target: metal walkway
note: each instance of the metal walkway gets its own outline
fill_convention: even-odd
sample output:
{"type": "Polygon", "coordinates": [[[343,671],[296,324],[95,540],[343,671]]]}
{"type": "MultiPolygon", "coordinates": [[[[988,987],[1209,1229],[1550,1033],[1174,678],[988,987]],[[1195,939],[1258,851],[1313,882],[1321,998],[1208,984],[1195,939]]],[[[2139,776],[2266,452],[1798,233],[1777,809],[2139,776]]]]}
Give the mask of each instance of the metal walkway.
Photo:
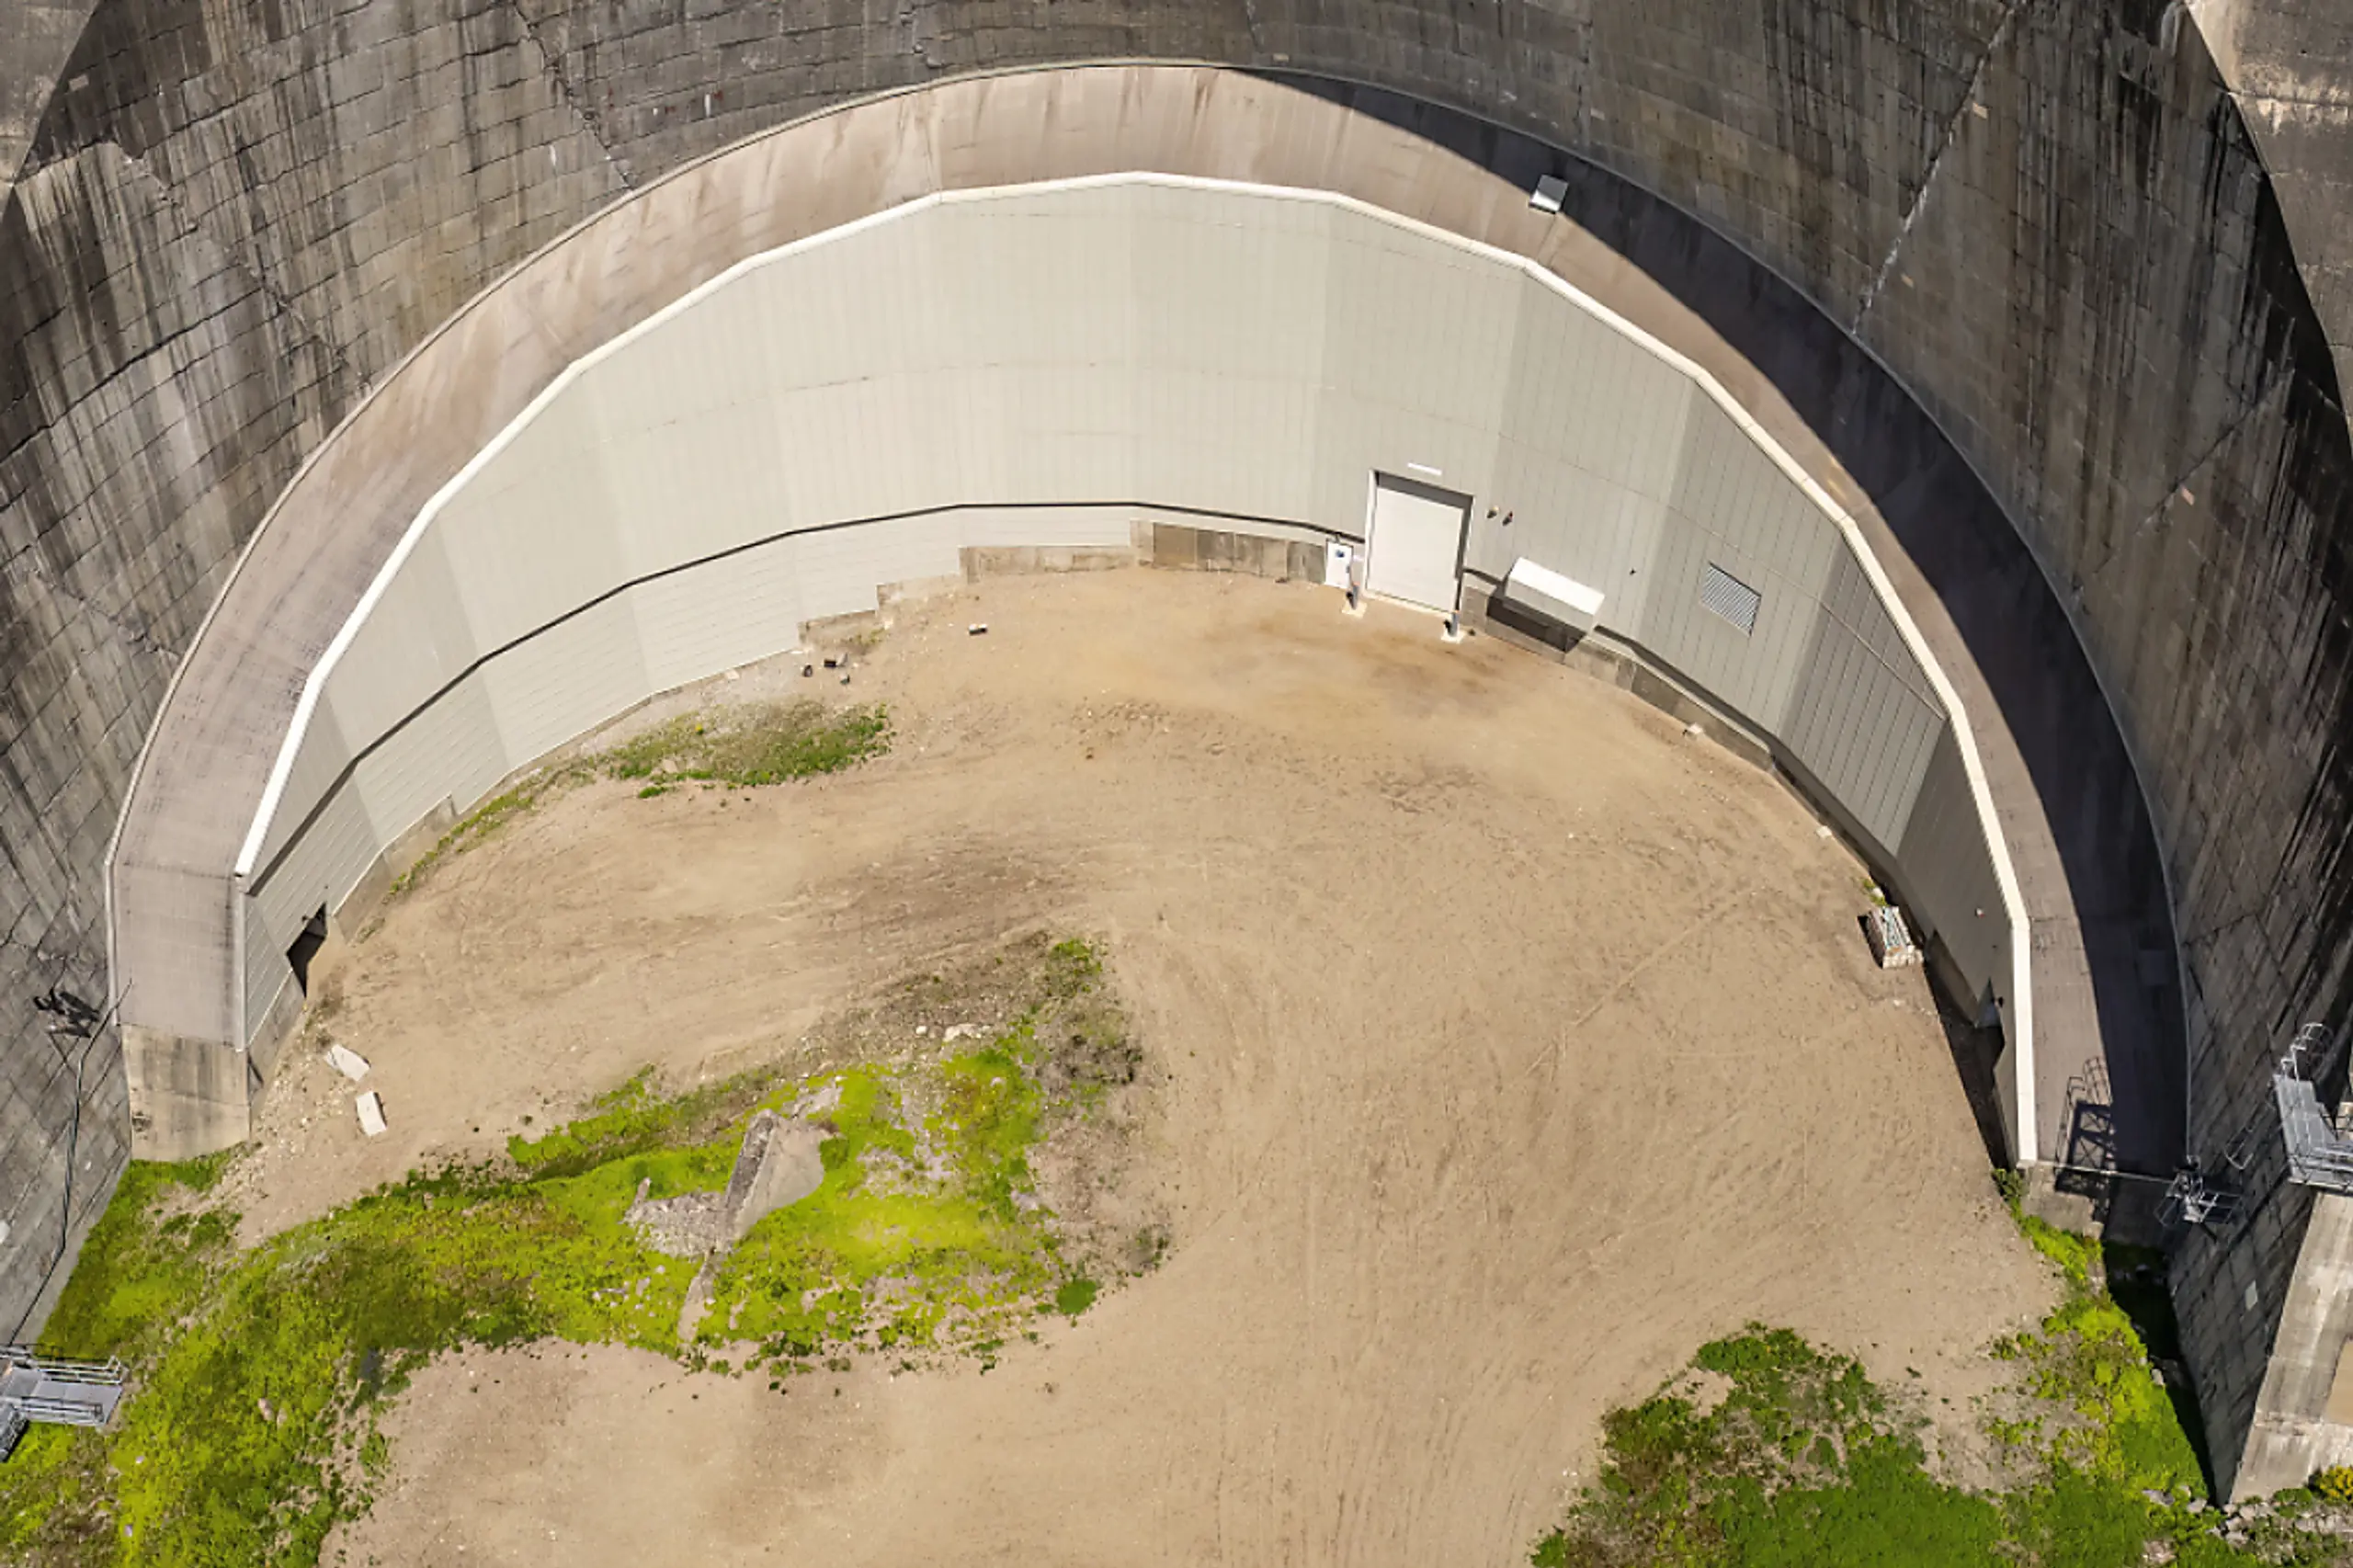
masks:
{"type": "Polygon", "coordinates": [[[2341,1193],[2353,1193],[2353,1142],[2323,1108],[2312,1079],[2320,1076],[2333,1055],[2335,1042],[2329,1030],[2320,1025],[2307,1025],[2298,1033],[2274,1075],[2274,1085],[2290,1178],[2299,1184],[2341,1193]]]}
{"type": "Polygon", "coordinates": [[[96,1427],[108,1424],[122,1397],[126,1370],[118,1359],[97,1362],[42,1355],[27,1346],[0,1346],[0,1461],[7,1459],[30,1425],[36,1422],[96,1427]]]}

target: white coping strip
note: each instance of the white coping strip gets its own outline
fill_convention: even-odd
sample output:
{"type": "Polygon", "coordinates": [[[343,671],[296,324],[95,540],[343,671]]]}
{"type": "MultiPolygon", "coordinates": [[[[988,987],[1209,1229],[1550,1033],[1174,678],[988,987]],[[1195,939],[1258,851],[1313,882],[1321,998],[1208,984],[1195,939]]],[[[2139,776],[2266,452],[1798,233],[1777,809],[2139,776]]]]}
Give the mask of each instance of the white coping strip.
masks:
{"type": "Polygon", "coordinates": [[[1517,559],[1506,578],[1507,583],[1520,584],[1588,615],[1597,615],[1606,600],[1602,590],[1579,582],[1526,557],[1517,559]]]}
{"type": "Polygon", "coordinates": [[[309,675],[235,865],[237,881],[249,880],[327,681],[406,559],[447,503],[583,373],[749,273],[841,238],[949,204],[987,202],[1021,196],[1132,186],[1199,190],[1323,205],[1353,212],[1521,272],[1619,332],[1702,389],[1839,529],[1862,566],[1874,593],[1946,710],[1994,864],[2011,929],[2012,994],[2008,1008],[2016,1100],[2015,1156],[2019,1165],[2037,1164],[2030,971],[2031,933],[2019,884],[1994,805],[1976,743],[1962,705],[1852,517],[1701,366],[1529,258],[1339,193],[1202,176],[1147,172],[1120,172],[1013,185],[935,192],[741,260],[568,366],[425,505],[309,675]]]}

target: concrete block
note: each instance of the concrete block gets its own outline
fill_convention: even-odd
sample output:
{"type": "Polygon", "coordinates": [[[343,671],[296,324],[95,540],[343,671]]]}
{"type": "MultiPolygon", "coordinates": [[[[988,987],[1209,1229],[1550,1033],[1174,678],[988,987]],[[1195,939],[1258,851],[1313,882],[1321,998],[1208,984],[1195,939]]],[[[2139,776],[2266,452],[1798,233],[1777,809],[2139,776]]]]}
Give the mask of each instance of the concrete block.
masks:
{"type": "Polygon", "coordinates": [[[218,1042],[187,1039],[130,1025],[123,1029],[123,1060],[129,1096],[133,1152],[141,1159],[176,1162],[235,1145],[250,1131],[248,1062],[245,1051],[218,1042]]]}
{"type": "Polygon", "coordinates": [[[1523,557],[1514,562],[1502,591],[1510,601],[1577,632],[1589,632],[1595,629],[1605,601],[1604,592],[1523,557]]]}

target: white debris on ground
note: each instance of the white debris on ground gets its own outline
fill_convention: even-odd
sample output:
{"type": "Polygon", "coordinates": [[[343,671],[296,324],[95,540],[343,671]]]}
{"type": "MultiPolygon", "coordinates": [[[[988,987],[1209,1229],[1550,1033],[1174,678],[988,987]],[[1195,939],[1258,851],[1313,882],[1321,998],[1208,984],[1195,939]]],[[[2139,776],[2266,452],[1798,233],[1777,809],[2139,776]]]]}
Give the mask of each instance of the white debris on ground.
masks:
{"type": "Polygon", "coordinates": [[[389,1130],[381,1095],[372,1089],[356,1097],[356,1105],[359,1121],[363,1131],[369,1137],[380,1136],[389,1130]]]}
{"type": "Polygon", "coordinates": [[[324,1056],[329,1064],[346,1078],[355,1083],[363,1079],[370,1070],[370,1065],[365,1058],[339,1043],[331,1042],[326,1046],[324,1056]]]}

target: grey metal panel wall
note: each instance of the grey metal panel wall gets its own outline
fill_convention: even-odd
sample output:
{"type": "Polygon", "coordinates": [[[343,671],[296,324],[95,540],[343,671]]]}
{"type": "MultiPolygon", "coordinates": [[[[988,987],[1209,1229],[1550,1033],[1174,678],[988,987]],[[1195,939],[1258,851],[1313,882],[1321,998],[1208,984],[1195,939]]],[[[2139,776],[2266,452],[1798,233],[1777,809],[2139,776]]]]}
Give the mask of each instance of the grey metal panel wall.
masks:
{"type": "Polygon", "coordinates": [[[1138,378],[1133,410],[1138,430],[1133,496],[1183,498],[1191,506],[1239,515],[1306,517],[1317,511],[1311,483],[1325,370],[1332,209],[1323,203],[1222,200],[1206,208],[1188,192],[1138,187],[1132,258],[1138,378]],[[1207,309],[1185,309],[1176,304],[1207,290],[1207,309]],[[1205,210],[1222,221],[1202,222],[1205,210]]]}
{"type": "Polygon", "coordinates": [[[1331,217],[1324,339],[1313,459],[1313,517],[1360,531],[1369,500],[1369,475],[1380,469],[1429,480],[1459,492],[1482,495],[1490,492],[1521,299],[1521,276],[1438,240],[1358,212],[1336,209],[1331,217]]]}
{"type": "MultiPolygon", "coordinates": [[[[467,680],[409,719],[383,739],[355,772],[355,783],[380,841],[394,840],[443,803],[477,801],[510,769],[484,684],[467,680]]],[[[320,882],[324,903],[338,907],[350,885],[336,878],[320,882]]]]}
{"type": "Polygon", "coordinates": [[[792,645],[804,621],[874,608],[880,585],[956,574],[966,545],[1125,546],[1131,517],[1153,506],[1226,517],[1230,527],[1361,528],[1370,472],[1425,464],[1478,500],[1468,559],[1498,576],[1521,554],[1605,588],[1603,619],[1781,742],[1883,852],[1937,869],[1904,880],[1962,890],[1923,914],[1942,927],[1959,901],[2001,907],[1956,751],[1932,822],[1911,820],[1945,717],[1832,518],[1682,371],[1519,268],[1370,214],[1299,197],[1119,184],[965,199],[914,210],[766,261],[593,359],[470,470],[382,589],[324,686],[318,722],[297,754],[249,907],[247,1020],[257,1025],[284,978],[283,949],[311,910],[348,897],[388,846],[447,801],[462,812],[513,770],[651,694],[792,645]],[[1701,609],[1697,585],[1712,562],[1764,594],[1753,634],[1701,609]]]}
{"type": "MultiPolygon", "coordinates": [[[[558,398],[515,431],[509,442],[447,506],[439,530],[465,618],[479,648],[495,647],[546,623],[608,588],[620,576],[622,563],[618,540],[624,530],[613,512],[611,492],[604,481],[604,457],[591,397],[558,398]]],[[[631,519],[637,527],[660,527],[659,516],[631,519]]]]}
{"type": "Polygon", "coordinates": [[[330,697],[336,722],[347,734],[377,736],[413,708],[416,685],[428,680],[436,687],[458,676],[481,653],[483,644],[469,619],[447,551],[445,535],[437,529],[417,540],[401,574],[389,584],[375,612],[358,627],[343,663],[350,667],[349,677],[335,682],[330,697]]]}
{"type": "Polygon", "coordinates": [[[653,692],[671,689],[721,670],[749,663],[789,644],[802,619],[799,574],[786,551],[768,549],[733,555],[655,579],[632,590],[628,597],[642,652],[646,685],[653,692]]]}
{"type": "Polygon", "coordinates": [[[531,637],[485,665],[477,676],[486,693],[506,756],[524,760],[543,755],[615,711],[615,694],[650,693],[631,609],[624,599],[608,597],[531,637]]]}
{"type": "Polygon", "coordinates": [[[1706,400],[1693,404],[1637,639],[1768,732],[1778,733],[1809,645],[1830,562],[1844,550],[1836,526],[1717,404],[1706,400]],[[1754,631],[1745,632],[1701,607],[1700,580],[1711,562],[1762,596],[1754,631]]]}
{"type": "Polygon", "coordinates": [[[1512,512],[1511,525],[1476,528],[1469,565],[1499,579],[1524,555],[1604,592],[1606,619],[1621,629],[1640,625],[1650,583],[1648,572],[1697,391],[1683,374],[1622,335],[1603,329],[1539,280],[1529,278],[1505,405],[1493,503],[1512,512]]]}
{"type": "MultiPolygon", "coordinates": [[[[1952,960],[1978,994],[2009,998],[2011,943],[2024,937],[2009,930],[1983,824],[1977,815],[1956,740],[1948,725],[1938,736],[1922,775],[1904,835],[1895,848],[1904,893],[1923,927],[1941,938],[1952,960]]],[[[1999,1074],[2006,1094],[2009,1074],[1999,1074]]]]}
{"type": "Polygon", "coordinates": [[[1836,557],[1814,619],[1812,644],[1801,665],[1779,733],[1788,748],[1887,852],[1899,846],[1933,748],[1949,732],[1945,713],[1850,553],[1841,551],[1836,557]]]}

